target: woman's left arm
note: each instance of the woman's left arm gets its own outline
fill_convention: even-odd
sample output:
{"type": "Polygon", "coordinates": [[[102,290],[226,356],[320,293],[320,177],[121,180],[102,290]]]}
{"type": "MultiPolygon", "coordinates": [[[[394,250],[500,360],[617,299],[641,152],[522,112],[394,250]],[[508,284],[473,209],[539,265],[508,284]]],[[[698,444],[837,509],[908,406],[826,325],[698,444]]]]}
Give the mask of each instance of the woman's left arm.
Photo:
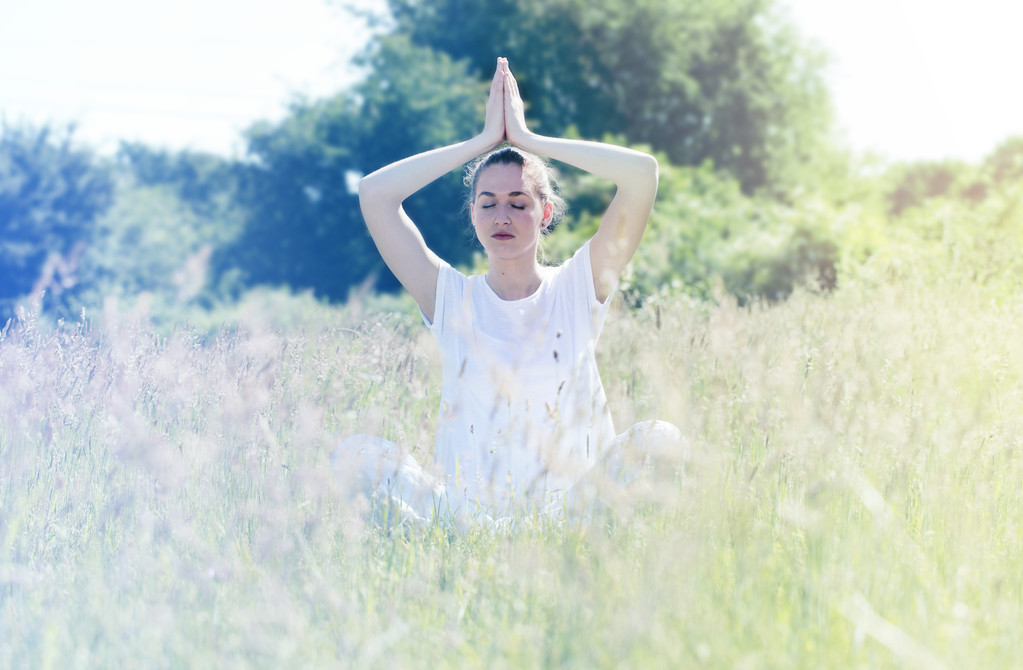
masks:
{"type": "Polygon", "coordinates": [[[526,128],[523,102],[516,82],[505,61],[505,122],[508,141],[524,150],[572,165],[615,183],[618,189],[589,244],[596,297],[602,302],[606,301],[625,267],[637,249],[651,213],[657,192],[658,164],[654,156],[635,150],[601,143],[546,137],[532,133],[526,128]]]}

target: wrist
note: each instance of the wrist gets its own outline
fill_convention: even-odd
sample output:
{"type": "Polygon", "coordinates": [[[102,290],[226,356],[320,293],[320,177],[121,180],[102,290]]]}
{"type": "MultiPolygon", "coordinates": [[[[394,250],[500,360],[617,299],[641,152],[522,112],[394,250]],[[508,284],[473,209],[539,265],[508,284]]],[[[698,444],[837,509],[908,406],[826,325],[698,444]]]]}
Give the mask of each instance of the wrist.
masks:
{"type": "Polygon", "coordinates": [[[476,136],[469,141],[475,155],[480,155],[488,152],[503,142],[504,138],[503,134],[499,136],[495,133],[490,132],[485,131],[476,136]]]}
{"type": "Polygon", "coordinates": [[[539,148],[542,143],[543,137],[527,129],[524,129],[513,136],[509,136],[508,141],[515,146],[528,152],[539,154],[544,152],[539,148]]]}

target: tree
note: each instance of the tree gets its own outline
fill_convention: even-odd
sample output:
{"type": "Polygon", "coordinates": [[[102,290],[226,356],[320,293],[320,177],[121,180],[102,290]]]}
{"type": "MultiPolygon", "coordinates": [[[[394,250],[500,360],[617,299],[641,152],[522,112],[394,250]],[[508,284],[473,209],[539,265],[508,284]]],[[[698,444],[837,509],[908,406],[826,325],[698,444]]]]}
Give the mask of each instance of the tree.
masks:
{"type": "MultiPolygon", "coordinates": [[[[839,250],[831,222],[841,214],[814,200],[788,205],[769,198],[743,194],[736,180],[706,167],[675,166],[659,155],[661,167],[657,200],[641,246],[618,286],[626,303],[634,306],[670,293],[683,293],[705,300],[713,299],[720,286],[742,302],[784,300],[796,289],[806,287],[828,292],[836,287],[839,250]]],[[[564,222],[568,227],[545,241],[545,253],[557,263],[567,258],[596,231],[601,215],[615,191],[590,174],[573,174],[562,180],[574,203],[564,222]]]]}
{"type": "MultiPolygon", "coordinates": [[[[415,153],[464,139],[480,130],[488,86],[498,54],[510,56],[526,98],[531,126],[544,134],[597,138],[610,134],[620,143],[650,146],[675,164],[710,165],[739,183],[743,192],[784,193],[801,181],[828,127],[828,102],[819,71],[820,59],[800,41],[769,0],[702,0],[671,4],[658,0],[530,0],[388,0],[393,16],[390,32],[374,39],[361,62],[367,79],[328,100],[296,102],[283,122],[253,126],[248,133],[249,160],[240,173],[240,198],[246,209],[244,232],[233,246],[216,255],[215,266],[222,279],[238,271],[242,286],[272,284],[314,289],[319,296],[344,301],[351,287],[375,276],[378,289],[397,287],[366,233],[354,187],[358,176],[415,153]]],[[[403,206],[419,226],[428,245],[450,263],[466,263],[476,248],[461,203],[465,195],[460,176],[451,173],[409,199],[403,206]]],[[[572,201],[577,214],[586,210],[585,199],[572,201]]]]}
{"type": "Polygon", "coordinates": [[[135,184],[142,187],[160,186],[172,189],[182,203],[197,215],[213,218],[222,218],[235,199],[238,186],[238,165],[233,161],[210,153],[189,151],[170,152],[149,147],[140,143],[122,142],[117,155],[118,165],[131,175],[135,184]]]}
{"type": "Polygon", "coordinates": [[[679,165],[699,165],[709,161],[737,178],[746,193],[761,190],[786,191],[807,174],[806,168],[827,137],[831,121],[829,98],[821,74],[824,58],[802,41],[771,0],[701,0],[676,4],[653,0],[500,0],[484,3],[467,0],[389,0],[396,33],[408,35],[413,43],[468,61],[477,77],[486,78],[499,54],[510,58],[529,106],[528,114],[538,131],[559,136],[574,126],[584,138],[620,133],[631,144],[648,144],[679,165]]]}
{"type": "Polygon", "coordinates": [[[91,219],[86,238],[75,243],[74,283],[68,282],[44,307],[53,316],[75,317],[83,310],[92,311],[109,298],[130,300],[148,293],[159,316],[172,316],[173,311],[198,299],[212,298],[206,264],[213,249],[223,246],[237,235],[239,224],[235,199],[235,167],[231,161],[212,155],[187,151],[170,152],[124,142],[116,156],[103,167],[111,183],[111,205],[91,219]]]}
{"type": "Polygon", "coordinates": [[[886,194],[889,212],[892,216],[898,216],[907,210],[921,205],[931,199],[948,196],[970,195],[972,188],[976,181],[973,167],[960,161],[922,161],[903,164],[895,167],[888,178],[892,182],[886,194]]]}
{"type": "MultiPolygon", "coordinates": [[[[222,276],[239,267],[244,285],[284,284],[296,289],[313,288],[318,295],[334,300],[345,300],[351,287],[377,276],[377,286],[384,289],[397,287],[376,251],[363,223],[355,187],[359,176],[408,155],[466,138],[480,130],[487,87],[447,56],[413,46],[401,38],[385,38],[364,59],[370,75],[354,89],[325,100],[294,103],[289,116],[277,125],[261,123],[248,130],[248,150],[252,161],[241,170],[241,199],[247,211],[243,235],[214,262],[222,276]]],[[[419,224],[428,244],[446,259],[459,263],[471,254],[469,229],[459,211],[463,192],[459,175],[450,175],[407,201],[404,207],[419,224]]]]}
{"type": "Polygon", "coordinates": [[[1016,136],[1008,139],[1002,143],[988,156],[984,159],[983,166],[995,183],[1002,184],[1007,184],[1023,179],[1023,136],[1016,136]]]}
{"type": "Polygon", "coordinates": [[[84,252],[81,262],[81,280],[65,301],[68,311],[74,312],[86,307],[95,308],[107,298],[131,299],[143,293],[149,293],[164,301],[186,301],[196,296],[205,285],[204,268],[200,261],[214,248],[204,230],[203,221],[167,187],[131,185],[120,189],[114,205],[97,220],[92,242],[84,252]]]}
{"type": "Polygon", "coordinates": [[[18,300],[33,292],[44,290],[57,293],[74,285],[78,259],[89,241],[95,220],[112,203],[113,181],[109,169],[97,164],[90,152],[74,145],[72,128],[58,136],[49,128],[12,127],[5,124],[0,129],[0,311],[10,311],[18,300]]]}

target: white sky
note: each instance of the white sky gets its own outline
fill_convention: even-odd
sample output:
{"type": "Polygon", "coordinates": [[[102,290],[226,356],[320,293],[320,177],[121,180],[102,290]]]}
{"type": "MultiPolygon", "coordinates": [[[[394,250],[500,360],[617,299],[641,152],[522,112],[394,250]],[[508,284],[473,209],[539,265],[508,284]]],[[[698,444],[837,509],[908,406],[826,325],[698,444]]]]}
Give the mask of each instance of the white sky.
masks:
{"type": "Polygon", "coordinates": [[[118,137],[170,148],[190,148],[238,155],[244,150],[240,131],[256,120],[282,118],[293,95],[326,96],[350,83],[349,60],[365,41],[365,27],[327,0],[0,0],[0,117],[9,122],[77,122],[76,137],[109,152],[116,149],[118,137]]]}
{"type": "MultiPolygon", "coordinates": [[[[236,155],[242,152],[241,130],[257,120],[281,118],[295,93],[318,97],[335,92],[354,80],[347,63],[365,40],[366,27],[339,8],[343,0],[185,0],[159,3],[127,0],[0,0],[0,117],[8,122],[77,122],[77,138],[106,151],[115,149],[119,137],[170,148],[191,148],[236,155]]],[[[1023,2],[1016,0],[780,0],[789,5],[800,28],[834,55],[829,77],[841,125],[852,149],[873,151],[893,159],[981,158],[1008,136],[1023,135],[1023,88],[1018,70],[1023,61],[1023,40],[1017,37],[1023,22],[1023,2]]],[[[355,5],[372,6],[382,0],[356,0],[355,5]]]]}
{"type": "Polygon", "coordinates": [[[792,8],[792,14],[804,33],[829,50],[834,60],[828,76],[839,120],[850,146],[860,151],[872,151],[892,159],[933,159],[956,158],[978,161],[1011,135],[1023,135],[1023,89],[1020,68],[1023,63],[1023,3],[1019,0],[858,0],[852,3],[835,0],[781,0],[792,8]]]}

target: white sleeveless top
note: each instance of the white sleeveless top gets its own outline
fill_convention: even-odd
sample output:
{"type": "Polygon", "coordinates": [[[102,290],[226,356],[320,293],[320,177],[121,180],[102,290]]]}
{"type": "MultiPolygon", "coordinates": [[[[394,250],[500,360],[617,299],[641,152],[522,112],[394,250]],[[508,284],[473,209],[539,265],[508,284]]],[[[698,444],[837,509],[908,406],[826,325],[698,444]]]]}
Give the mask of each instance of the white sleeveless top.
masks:
{"type": "Polygon", "coordinates": [[[577,481],[616,436],[593,350],[605,319],[611,298],[600,304],[595,295],[588,242],[560,267],[548,268],[537,291],[526,299],[510,301],[500,299],[481,275],[466,276],[445,264],[440,268],[433,324],[426,322],[439,344],[443,378],[434,462],[440,467],[447,483],[497,514],[519,504],[544,504],[577,481]]]}

